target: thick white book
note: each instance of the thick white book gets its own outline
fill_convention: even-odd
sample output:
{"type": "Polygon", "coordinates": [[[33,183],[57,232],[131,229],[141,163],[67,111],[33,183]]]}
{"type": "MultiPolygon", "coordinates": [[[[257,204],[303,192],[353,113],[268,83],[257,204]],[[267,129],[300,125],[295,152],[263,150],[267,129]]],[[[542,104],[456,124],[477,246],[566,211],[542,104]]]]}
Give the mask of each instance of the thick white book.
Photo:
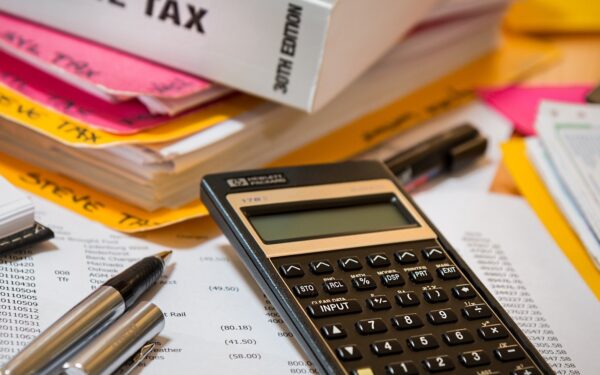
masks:
{"type": "MultiPolygon", "coordinates": [[[[331,100],[392,47],[441,0],[379,0],[375,1],[353,0],[136,0],[85,1],[65,0],[41,1],[37,0],[1,0],[0,10],[129,52],[277,102],[308,111],[314,111],[331,100]]],[[[83,55],[75,59],[86,60],[83,55]]]]}

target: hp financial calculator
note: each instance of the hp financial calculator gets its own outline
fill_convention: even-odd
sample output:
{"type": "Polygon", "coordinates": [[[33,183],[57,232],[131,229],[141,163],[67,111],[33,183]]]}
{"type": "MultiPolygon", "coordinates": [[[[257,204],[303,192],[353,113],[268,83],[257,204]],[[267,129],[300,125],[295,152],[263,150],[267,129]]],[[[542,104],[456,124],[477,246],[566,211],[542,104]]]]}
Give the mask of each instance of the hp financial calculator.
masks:
{"type": "Polygon", "coordinates": [[[201,194],[204,203],[308,356],[322,374],[374,374],[407,375],[436,373],[529,375],[554,373],[522,332],[452,247],[415,204],[384,165],[374,160],[334,164],[258,170],[208,175],[202,181],[201,194]]]}

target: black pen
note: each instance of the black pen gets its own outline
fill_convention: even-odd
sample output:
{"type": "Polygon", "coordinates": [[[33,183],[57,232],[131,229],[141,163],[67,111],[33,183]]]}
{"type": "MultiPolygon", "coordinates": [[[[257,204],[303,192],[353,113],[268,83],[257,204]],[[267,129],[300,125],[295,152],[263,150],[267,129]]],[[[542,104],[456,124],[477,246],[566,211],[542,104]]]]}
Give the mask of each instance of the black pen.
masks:
{"type": "Polygon", "coordinates": [[[0,369],[0,375],[23,375],[46,374],[62,364],[67,357],[82,347],[105,328],[122,315],[160,278],[164,270],[166,261],[172,252],[166,251],[142,259],[107,281],[64,315],[36,338],[0,369]]]}
{"type": "Polygon", "coordinates": [[[454,171],[462,168],[476,160],[485,153],[487,146],[487,139],[481,135],[475,127],[469,124],[464,124],[434,136],[408,149],[401,152],[386,160],[385,163],[392,172],[396,175],[407,191],[411,191],[443,173],[454,171]]]}

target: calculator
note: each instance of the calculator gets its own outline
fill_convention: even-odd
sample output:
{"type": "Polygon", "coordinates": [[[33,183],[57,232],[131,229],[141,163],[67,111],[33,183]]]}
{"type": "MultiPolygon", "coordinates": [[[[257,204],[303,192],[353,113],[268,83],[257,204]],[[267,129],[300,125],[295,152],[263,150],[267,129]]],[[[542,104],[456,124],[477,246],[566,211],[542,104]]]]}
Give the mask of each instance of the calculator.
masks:
{"type": "MultiPolygon", "coordinates": [[[[202,200],[245,264],[310,359],[321,374],[344,374],[367,375],[375,374],[406,375],[444,373],[490,375],[495,374],[519,375],[552,374],[552,370],[522,332],[453,248],[404,191],[394,176],[382,163],[373,160],[342,163],[257,170],[208,175],[201,182],[202,200]]],[[[460,212],[456,212],[456,220],[460,220],[460,212]]]]}

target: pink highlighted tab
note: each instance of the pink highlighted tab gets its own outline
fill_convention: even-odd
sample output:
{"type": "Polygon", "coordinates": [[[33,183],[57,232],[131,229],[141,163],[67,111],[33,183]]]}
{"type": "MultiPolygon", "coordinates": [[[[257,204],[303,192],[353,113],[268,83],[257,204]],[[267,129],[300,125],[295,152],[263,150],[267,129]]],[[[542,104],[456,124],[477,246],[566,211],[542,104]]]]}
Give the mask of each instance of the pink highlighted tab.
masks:
{"type": "Polygon", "coordinates": [[[513,122],[516,131],[524,135],[535,135],[535,120],[538,110],[539,105],[542,100],[551,100],[572,103],[581,103],[585,101],[585,96],[591,91],[592,86],[584,85],[579,86],[551,86],[525,87],[517,86],[501,88],[485,88],[478,90],[480,97],[488,104],[503,114],[513,122]]]}
{"type": "Polygon", "coordinates": [[[25,60],[43,70],[75,84],[79,81],[79,86],[87,85],[109,96],[117,98],[127,98],[139,96],[150,96],[175,99],[196,94],[215,87],[213,83],[148,61],[134,56],[33,23],[0,12],[0,48],[9,53],[25,60]]]}
{"type": "Polygon", "coordinates": [[[157,126],[173,119],[166,116],[155,116],[150,114],[143,104],[135,100],[117,103],[110,103],[84,92],[17,59],[0,51],[0,82],[44,106],[52,109],[90,125],[115,134],[131,134],[157,126]]]}

